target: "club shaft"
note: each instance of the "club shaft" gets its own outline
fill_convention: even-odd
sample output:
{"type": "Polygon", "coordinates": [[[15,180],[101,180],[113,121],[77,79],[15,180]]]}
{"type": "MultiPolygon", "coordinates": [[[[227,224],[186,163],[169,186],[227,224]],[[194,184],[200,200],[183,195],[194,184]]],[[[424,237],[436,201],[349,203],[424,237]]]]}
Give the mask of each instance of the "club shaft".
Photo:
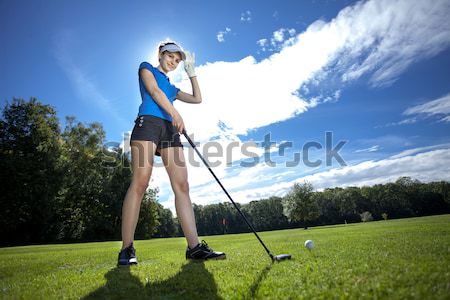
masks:
{"type": "Polygon", "coordinates": [[[254,228],[250,222],[242,212],[220,181],[213,171],[212,170],[208,163],[197,148],[193,141],[190,138],[184,130],[183,134],[189,143],[203,162],[213,176],[224,192],[229,199],[237,210],[247,224],[266,251],[273,260],[273,256],[269,250],[259,236],[254,228]]]}

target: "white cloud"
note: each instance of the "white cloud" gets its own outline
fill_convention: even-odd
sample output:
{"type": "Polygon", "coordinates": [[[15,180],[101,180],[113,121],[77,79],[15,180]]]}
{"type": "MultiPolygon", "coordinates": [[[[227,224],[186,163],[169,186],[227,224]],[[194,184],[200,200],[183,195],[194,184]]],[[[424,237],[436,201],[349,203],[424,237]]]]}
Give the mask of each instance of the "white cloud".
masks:
{"type": "Polygon", "coordinates": [[[342,187],[349,186],[359,186],[370,185],[394,181],[401,176],[409,176],[424,182],[428,182],[436,180],[450,180],[450,172],[448,172],[448,165],[450,165],[450,149],[440,149],[414,155],[404,156],[396,158],[389,158],[377,161],[366,161],[359,164],[338,169],[334,169],[304,177],[295,181],[307,181],[312,183],[316,188],[321,189],[328,187],[338,186],[342,187]]]}
{"type": "MultiPolygon", "coordinates": [[[[358,3],[341,11],[336,18],[329,22],[318,21],[310,25],[305,32],[295,36],[293,44],[285,46],[267,58],[258,62],[251,55],[235,62],[213,62],[198,67],[197,72],[204,100],[199,106],[178,104],[188,126],[202,139],[220,135],[222,131],[218,124],[220,120],[229,127],[233,134],[245,134],[250,130],[288,119],[307,110],[311,104],[298,94],[298,90],[310,89],[312,81],[319,86],[328,74],[341,72],[347,80],[354,80],[366,73],[372,74],[371,82],[382,82],[394,80],[400,73],[391,70],[404,70],[409,64],[428,57],[441,51],[450,44],[450,18],[446,18],[450,10],[449,1],[436,1],[431,4],[421,1],[405,1],[379,0],[358,3]],[[399,55],[406,51],[407,56],[399,55]],[[417,32],[417,34],[406,34],[410,32],[417,32]],[[277,99],[275,106],[272,99],[277,99]],[[337,68],[329,69],[331,65],[337,68]]],[[[274,33],[273,37],[285,44],[289,29],[283,28],[274,33]]],[[[184,90],[190,90],[190,84],[187,79],[177,83],[184,90]]],[[[323,94],[316,104],[332,100],[323,94]]],[[[337,91],[330,91],[331,97],[337,91]]],[[[260,40],[261,45],[267,43],[260,40]]]]}
{"type": "Polygon", "coordinates": [[[340,34],[345,42],[337,60],[341,68],[347,69],[343,75],[343,80],[354,80],[369,72],[372,72],[370,83],[375,86],[390,84],[411,64],[431,57],[442,51],[450,45],[450,21],[448,17],[450,10],[450,2],[445,0],[435,1],[432,4],[426,1],[411,1],[407,0],[393,1],[384,1],[374,1],[360,2],[356,5],[342,10],[336,19],[323,27],[329,30],[339,30],[340,34]]]}
{"type": "Polygon", "coordinates": [[[278,11],[274,11],[274,13],[272,15],[273,18],[277,20],[279,19],[279,12],[278,11]]]}
{"type": "Polygon", "coordinates": [[[375,152],[380,150],[380,146],[379,145],[375,145],[373,146],[368,148],[355,150],[354,152],[356,153],[367,152],[375,152]]]}
{"type": "Polygon", "coordinates": [[[248,10],[242,13],[241,14],[240,20],[241,22],[245,22],[250,23],[252,20],[252,16],[251,11],[248,10]]]}
{"type": "Polygon", "coordinates": [[[415,117],[411,118],[407,118],[397,122],[393,122],[385,124],[385,125],[377,126],[374,128],[378,128],[389,127],[402,125],[413,124],[417,122],[419,120],[415,117]]]}
{"type": "Polygon", "coordinates": [[[395,135],[388,134],[388,135],[381,136],[373,138],[361,139],[355,141],[355,143],[361,144],[364,145],[382,145],[385,147],[399,146],[400,147],[410,147],[412,144],[410,139],[395,135]]]}
{"type": "Polygon", "coordinates": [[[224,31],[219,31],[217,34],[217,40],[222,43],[223,42],[225,42],[225,35],[229,34],[231,31],[231,29],[227,27],[226,27],[224,31]]]}
{"type": "Polygon", "coordinates": [[[296,34],[296,30],[292,28],[288,29],[289,28],[281,28],[273,32],[270,40],[265,38],[258,40],[257,43],[260,47],[262,51],[272,51],[270,52],[278,51],[283,48],[294,44],[296,40],[295,36],[296,34]]]}
{"type": "Polygon", "coordinates": [[[328,94],[321,94],[314,96],[310,97],[307,102],[308,104],[308,108],[313,108],[320,104],[337,102],[341,96],[341,90],[337,90],[332,93],[328,94]]]}
{"type": "Polygon", "coordinates": [[[390,127],[394,126],[405,125],[417,123],[421,118],[421,117],[438,116],[440,122],[450,122],[450,93],[444,96],[434,100],[430,100],[422,104],[410,107],[403,112],[403,115],[412,116],[397,122],[392,122],[384,125],[374,127],[376,128],[390,127]]]}
{"type": "MultiPolygon", "coordinates": [[[[245,184],[241,185],[238,184],[238,179],[234,178],[233,181],[242,188],[230,193],[235,202],[244,203],[272,196],[281,196],[285,195],[294,183],[309,182],[318,190],[334,187],[361,186],[368,186],[390,182],[394,181],[403,176],[408,176],[423,182],[446,180],[450,180],[450,174],[448,167],[450,164],[450,149],[440,149],[416,154],[425,149],[410,149],[411,155],[398,155],[377,161],[366,161],[352,166],[348,166],[341,168],[336,168],[320,172],[314,174],[277,182],[253,188],[245,188],[245,184]]],[[[206,193],[192,193],[193,199],[200,204],[204,204],[229,201],[224,195],[216,194],[222,190],[213,188],[206,193]]],[[[264,177],[265,171],[268,171],[263,167],[259,167],[254,169],[255,181],[264,177]]],[[[253,174],[252,170],[246,170],[246,173],[253,174]]],[[[285,174],[286,177],[292,178],[292,174],[285,174]]],[[[245,183],[249,178],[241,178],[245,183]]],[[[226,179],[224,185],[227,189],[226,179]]]]}
{"type": "Polygon", "coordinates": [[[263,47],[267,46],[268,42],[268,40],[266,39],[261,39],[257,41],[257,44],[262,47],[263,47]]]}
{"type": "Polygon", "coordinates": [[[444,122],[450,122],[450,116],[447,116],[443,118],[439,121],[444,122]]]}
{"type": "Polygon", "coordinates": [[[403,113],[403,115],[412,116],[412,117],[404,119],[398,122],[393,122],[386,124],[382,126],[376,126],[376,128],[396,126],[409,124],[413,124],[418,122],[420,116],[428,117],[429,116],[438,116],[440,117],[439,121],[444,122],[450,122],[450,93],[444,96],[434,100],[430,100],[422,104],[413,106],[407,109],[403,113]]]}
{"type": "MultiPolygon", "coordinates": [[[[450,46],[450,2],[446,0],[428,1],[392,0],[362,1],[341,11],[336,18],[328,22],[320,20],[310,25],[305,32],[292,36],[293,30],[283,29],[271,37],[280,47],[271,55],[260,62],[250,55],[238,61],[229,62],[219,61],[198,66],[197,73],[204,101],[199,105],[190,105],[176,102],[176,106],[183,116],[188,132],[195,133],[197,141],[203,142],[214,137],[223,143],[239,140],[238,135],[247,133],[252,130],[291,118],[318,104],[339,99],[341,91],[332,90],[327,94],[313,95],[314,87],[320,86],[329,78],[334,76],[345,83],[358,79],[365,75],[369,76],[370,85],[378,86],[392,83],[412,64],[437,54],[450,46]],[[301,96],[298,90],[307,91],[312,101],[301,96]]],[[[443,174],[441,165],[433,170],[414,173],[411,168],[405,169],[406,157],[400,165],[397,160],[388,160],[381,162],[368,162],[360,165],[313,175],[308,178],[322,185],[328,180],[330,185],[364,182],[374,182],[387,179],[404,174],[415,174],[422,180],[437,178],[443,174]],[[357,176],[350,181],[352,173],[364,175],[359,182],[357,176]],[[371,176],[364,171],[364,167],[373,171],[371,176]],[[375,171],[383,169],[387,175],[375,171]]],[[[267,185],[252,191],[244,185],[239,193],[244,200],[260,195],[279,194],[288,182],[267,185]]],[[[202,191],[206,183],[211,181],[208,173],[197,170],[194,176],[190,174],[192,189],[202,191]]],[[[381,145],[385,148],[385,143],[394,143],[398,146],[408,146],[411,142],[394,136],[388,136],[379,139],[365,140],[370,145],[381,145]]],[[[186,78],[175,83],[183,90],[190,92],[190,82],[186,78]]],[[[223,166],[213,169],[224,178],[231,172],[223,166]]],[[[204,203],[215,200],[206,196],[193,197],[193,202],[200,201],[204,203]]],[[[223,41],[228,29],[218,36],[218,41],[223,41]]],[[[412,160],[423,159],[425,154],[419,154],[412,160]]],[[[427,168],[426,163],[421,163],[422,168],[427,168]]],[[[432,152],[435,159],[436,153],[448,154],[440,152],[432,152]]],[[[266,46],[267,41],[259,41],[266,46]]],[[[239,177],[239,171],[234,176],[239,177]]]]}
{"type": "Polygon", "coordinates": [[[441,144],[429,146],[422,147],[410,149],[405,150],[395,155],[391,156],[392,159],[396,159],[399,158],[413,155],[419,153],[432,150],[439,149],[446,149],[450,148],[450,143],[445,143],[447,144],[441,144]]]}
{"type": "Polygon", "coordinates": [[[441,120],[448,122],[450,118],[449,113],[450,115],[450,94],[449,94],[437,99],[429,101],[420,105],[414,106],[407,109],[404,113],[406,115],[424,115],[428,116],[435,115],[447,115],[441,120]]]}
{"type": "MultiPolygon", "coordinates": [[[[312,183],[317,190],[331,187],[360,186],[382,183],[393,181],[402,176],[408,176],[425,182],[441,180],[450,180],[450,174],[447,169],[450,164],[450,143],[438,145],[409,149],[384,159],[366,161],[343,167],[333,168],[325,170],[321,167],[315,168],[305,168],[303,164],[296,167],[288,167],[283,163],[279,163],[274,168],[262,162],[251,168],[236,167],[232,168],[213,168],[216,174],[236,202],[244,203],[272,196],[282,196],[291,188],[294,183],[307,181],[312,183]]],[[[191,198],[194,203],[203,205],[228,201],[221,189],[206,168],[202,166],[198,167],[188,166],[191,186],[191,198]]],[[[163,205],[175,212],[174,203],[172,199],[163,205]]],[[[170,187],[167,183],[163,192],[166,199],[171,192],[170,187]]],[[[363,150],[370,151],[378,151],[380,146],[376,145],[363,150]]]]}
{"type": "Polygon", "coordinates": [[[266,51],[268,44],[268,40],[266,39],[261,39],[256,42],[260,47],[262,51],[266,51]]]}
{"type": "Polygon", "coordinates": [[[273,33],[273,37],[272,39],[274,43],[278,42],[279,43],[283,42],[284,38],[284,29],[279,29],[281,30],[278,30],[273,33]]]}

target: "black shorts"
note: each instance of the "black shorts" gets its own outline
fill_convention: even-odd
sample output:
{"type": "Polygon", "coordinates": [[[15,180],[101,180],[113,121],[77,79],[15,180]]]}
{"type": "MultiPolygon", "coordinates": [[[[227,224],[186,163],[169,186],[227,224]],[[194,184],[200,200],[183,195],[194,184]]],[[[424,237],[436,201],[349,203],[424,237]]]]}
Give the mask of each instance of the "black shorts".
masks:
{"type": "Polygon", "coordinates": [[[160,149],[172,147],[183,147],[180,139],[180,135],[170,121],[159,118],[154,116],[148,115],[144,115],[136,118],[134,127],[130,139],[130,143],[135,140],[146,141],[150,141],[157,145],[156,155],[160,156],[160,149]]]}

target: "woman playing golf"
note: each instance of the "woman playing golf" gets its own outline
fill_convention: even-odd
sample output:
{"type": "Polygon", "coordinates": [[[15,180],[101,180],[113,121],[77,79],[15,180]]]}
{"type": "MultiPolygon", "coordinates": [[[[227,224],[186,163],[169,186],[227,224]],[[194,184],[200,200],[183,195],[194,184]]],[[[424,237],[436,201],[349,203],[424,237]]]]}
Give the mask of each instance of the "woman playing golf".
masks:
{"type": "Polygon", "coordinates": [[[131,137],[131,150],[133,175],[123,203],[122,214],[122,248],[119,254],[118,265],[138,264],[133,244],[134,234],[138,220],[141,202],[150,180],[155,155],[161,156],[170,180],[175,197],[175,203],[177,215],[188,244],[186,252],[186,259],[225,259],[225,254],[221,252],[215,252],[203,241],[199,243],[194,214],[190,200],[187,170],[179,133],[184,131],[185,127],[182,117],[173,106],[173,100],[178,99],[187,103],[201,103],[202,98],[194,67],[194,56],[184,52],[174,41],[160,44],[158,51],[159,64],[156,68],[147,62],[140,63],[139,72],[139,84],[142,101],[131,137]],[[184,61],[184,67],[192,86],[192,95],[181,91],[172,84],[167,76],[169,72],[175,70],[181,61],[184,61]]]}

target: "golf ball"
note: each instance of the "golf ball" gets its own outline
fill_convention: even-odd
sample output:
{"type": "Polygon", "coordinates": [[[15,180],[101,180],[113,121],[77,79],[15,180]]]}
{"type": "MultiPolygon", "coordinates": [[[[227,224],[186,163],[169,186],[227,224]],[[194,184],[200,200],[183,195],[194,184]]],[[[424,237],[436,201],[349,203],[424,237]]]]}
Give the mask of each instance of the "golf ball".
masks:
{"type": "Polygon", "coordinates": [[[310,250],[314,248],[314,242],[311,240],[306,240],[304,244],[306,248],[310,250]]]}

